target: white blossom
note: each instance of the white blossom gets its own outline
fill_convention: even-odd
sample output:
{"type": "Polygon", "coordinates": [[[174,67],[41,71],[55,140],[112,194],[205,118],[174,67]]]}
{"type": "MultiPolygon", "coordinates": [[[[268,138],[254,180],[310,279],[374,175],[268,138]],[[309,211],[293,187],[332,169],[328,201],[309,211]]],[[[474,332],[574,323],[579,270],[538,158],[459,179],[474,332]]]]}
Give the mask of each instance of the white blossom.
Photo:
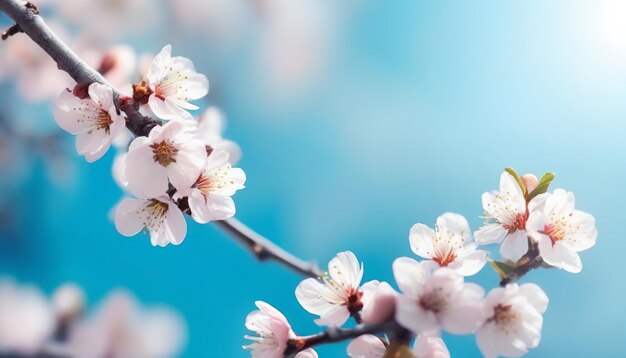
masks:
{"type": "MultiPolygon", "coordinates": [[[[250,351],[253,358],[283,358],[289,340],[296,338],[296,336],[284,315],[272,306],[262,301],[256,301],[255,303],[259,310],[251,312],[246,319],[246,328],[256,333],[256,337],[247,335],[243,337],[253,342],[243,348],[250,351]]],[[[296,354],[296,358],[317,358],[317,353],[310,348],[296,354]]]]}
{"type": "Polygon", "coordinates": [[[229,154],[224,151],[214,151],[208,157],[204,168],[191,188],[180,193],[187,196],[192,218],[199,223],[206,223],[210,221],[223,220],[233,216],[236,210],[234,202],[231,197],[238,190],[243,189],[246,178],[245,174],[241,168],[232,168],[229,162],[229,154]]]}
{"type": "Polygon", "coordinates": [[[182,57],[171,57],[171,45],[166,45],[154,58],[148,71],[146,78],[151,93],[148,100],[148,104],[150,108],[157,117],[165,120],[182,119],[189,118],[190,114],[185,110],[194,110],[199,108],[187,101],[200,99],[208,93],[209,84],[207,79],[204,75],[197,73],[193,64],[189,59],[182,57]]]}
{"type": "Polygon", "coordinates": [[[515,284],[510,284],[503,288],[494,288],[487,296],[485,300],[484,313],[485,322],[476,332],[477,343],[483,355],[488,358],[494,358],[499,356],[512,357],[518,357],[526,354],[528,350],[537,347],[540,341],[543,319],[542,315],[547,308],[548,298],[544,292],[536,284],[526,284],[519,286],[515,284]]]}
{"type": "Polygon", "coordinates": [[[415,224],[410,231],[410,241],[413,252],[422,257],[431,260],[440,267],[446,267],[464,276],[470,276],[475,274],[481,270],[487,261],[488,252],[483,250],[476,250],[477,244],[472,242],[471,233],[468,222],[463,216],[453,213],[445,213],[438,217],[436,223],[434,230],[423,224],[415,224]]]}
{"type": "Polygon", "coordinates": [[[484,292],[480,286],[469,283],[464,283],[463,276],[447,268],[441,268],[433,271],[432,266],[425,262],[420,263],[410,258],[403,257],[395,260],[393,264],[393,270],[396,281],[402,292],[397,299],[396,313],[395,318],[401,325],[417,334],[435,331],[442,329],[455,334],[466,334],[471,332],[479,326],[481,322],[482,299],[484,292]]]}
{"type": "Polygon", "coordinates": [[[50,303],[37,288],[29,285],[20,285],[3,278],[0,282],[0,354],[34,356],[43,346],[52,334],[55,327],[55,320],[54,311],[50,303]]]}
{"type": "Polygon", "coordinates": [[[547,193],[540,195],[545,202],[542,210],[533,212],[528,219],[527,228],[531,236],[537,243],[540,254],[544,261],[553,266],[558,267],[570,272],[576,273],[582,271],[582,264],[578,252],[586,250],[595,245],[597,234],[595,226],[595,218],[589,214],[575,209],[575,198],[573,193],[557,188],[552,194],[547,193]]]}
{"type": "Polygon", "coordinates": [[[363,273],[363,269],[353,252],[345,251],[336,255],[328,264],[328,273],[319,280],[312,278],[305,279],[296,288],[296,298],[305,310],[320,317],[315,322],[319,325],[329,325],[340,326],[346,322],[350,316],[359,313],[363,307],[363,291],[359,288],[363,273]]]}
{"type": "Polygon", "coordinates": [[[62,92],[57,101],[54,113],[55,120],[64,130],[76,136],[76,149],[79,154],[84,156],[89,163],[99,159],[106,153],[115,137],[123,133],[125,126],[125,118],[117,113],[113,99],[113,92],[110,87],[96,83],[89,85],[88,92],[89,98],[81,99],[75,96],[68,89],[62,92]]]}
{"type": "Polygon", "coordinates": [[[141,231],[144,227],[149,231],[152,245],[155,246],[165,246],[170,243],[177,245],[181,243],[184,239],[186,234],[187,228],[186,222],[183,214],[176,204],[164,195],[163,197],[152,199],[138,199],[126,198],[122,200],[116,209],[115,216],[115,225],[117,229],[122,235],[130,237],[135,235],[141,231]]]}
{"type": "Polygon", "coordinates": [[[116,291],[109,295],[95,314],[81,321],[71,329],[68,342],[68,347],[72,357],[92,358],[108,357],[113,358],[159,358],[177,356],[180,352],[186,340],[186,328],[183,320],[178,313],[163,307],[142,308],[131,295],[123,291],[116,291]]]}
{"type": "Polygon", "coordinates": [[[177,190],[186,190],[192,186],[199,176],[207,158],[205,146],[201,142],[194,138],[190,132],[194,128],[187,124],[179,121],[171,121],[162,126],[157,126],[152,129],[148,137],[138,137],[131,144],[125,162],[125,175],[128,189],[136,196],[143,198],[154,198],[166,194],[168,187],[168,179],[177,190]]]}
{"type": "Polygon", "coordinates": [[[519,260],[528,250],[528,236],[526,230],[526,222],[529,214],[524,195],[522,189],[512,175],[507,172],[503,172],[500,178],[500,185],[499,192],[485,192],[482,196],[482,202],[483,208],[486,214],[486,224],[475,233],[476,242],[480,244],[502,243],[500,249],[500,253],[503,257],[513,261],[519,260]]]}

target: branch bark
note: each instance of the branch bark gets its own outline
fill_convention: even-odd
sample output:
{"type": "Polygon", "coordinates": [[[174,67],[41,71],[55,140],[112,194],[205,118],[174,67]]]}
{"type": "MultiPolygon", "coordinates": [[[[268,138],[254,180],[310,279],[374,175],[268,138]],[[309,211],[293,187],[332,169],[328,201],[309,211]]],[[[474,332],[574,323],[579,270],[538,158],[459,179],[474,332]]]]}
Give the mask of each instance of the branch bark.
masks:
{"type": "Polygon", "coordinates": [[[274,261],[290,269],[303,275],[315,278],[321,277],[323,273],[317,265],[313,262],[307,262],[300,259],[289,253],[275,244],[271,241],[257,233],[233,217],[233,218],[215,222],[219,226],[249,250],[259,261],[263,261],[267,260],[274,261]]]}
{"type": "Polygon", "coordinates": [[[386,334],[392,339],[399,339],[408,340],[412,335],[410,332],[401,326],[393,318],[391,321],[373,325],[361,325],[351,329],[346,329],[335,327],[330,327],[320,333],[314,335],[298,337],[291,340],[285,352],[285,356],[290,358],[294,357],[297,353],[306,349],[325,344],[340,342],[356,338],[364,334],[386,334]]]}
{"type": "MultiPolygon", "coordinates": [[[[158,122],[141,114],[137,103],[130,97],[125,96],[109,83],[105,79],[99,72],[89,66],[60,39],[47,25],[33,4],[20,0],[0,0],[0,10],[14,20],[17,26],[50,56],[57,64],[60,69],[66,72],[76,81],[78,86],[84,86],[96,82],[112,87],[117,107],[127,115],[127,127],[137,136],[147,136],[150,131],[158,122]]],[[[292,255],[232,217],[227,220],[216,223],[253,253],[259,261],[270,260],[274,261],[305,276],[318,277],[323,274],[315,263],[304,261],[292,255]]]]}

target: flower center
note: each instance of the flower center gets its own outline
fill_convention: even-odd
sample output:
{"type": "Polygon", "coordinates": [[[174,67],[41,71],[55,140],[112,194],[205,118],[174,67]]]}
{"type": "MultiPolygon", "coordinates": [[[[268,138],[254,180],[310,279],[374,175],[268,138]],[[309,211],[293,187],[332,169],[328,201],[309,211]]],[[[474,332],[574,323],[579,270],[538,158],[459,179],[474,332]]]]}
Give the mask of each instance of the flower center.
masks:
{"type": "Polygon", "coordinates": [[[153,158],[155,162],[165,167],[171,164],[176,162],[176,157],[178,150],[171,141],[167,140],[163,140],[162,142],[158,143],[151,144],[150,146],[153,150],[153,158]]]}
{"type": "Polygon", "coordinates": [[[437,314],[443,311],[446,307],[446,302],[441,295],[436,292],[432,292],[427,294],[422,295],[419,300],[419,305],[425,310],[430,311],[437,314]]]}
{"type": "Polygon", "coordinates": [[[500,304],[494,307],[494,316],[489,320],[493,320],[498,326],[508,326],[516,322],[519,316],[516,312],[512,310],[512,305],[504,305],[500,304]]]}
{"type": "Polygon", "coordinates": [[[364,306],[362,301],[361,299],[364,293],[358,290],[353,290],[349,296],[347,302],[347,306],[348,310],[352,316],[353,316],[360,312],[364,306]]]}
{"type": "Polygon", "coordinates": [[[95,123],[96,130],[103,129],[108,133],[110,132],[110,126],[113,122],[111,116],[108,111],[106,111],[102,109],[98,110],[98,114],[95,123]]]}
{"type": "Polygon", "coordinates": [[[560,225],[559,223],[553,223],[545,225],[544,229],[542,233],[548,235],[551,241],[553,246],[559,241],[564,239],[565,235],[564,225],[560,225]]]}
{"type": "Polygon", "coordinates": [[[512,233],[518,230],[525,230],[525,226],[528,216],[527,214],[520,214],[518,213],[512,222],[511,222],[502,226],[509,231],[507,232],[512,233]]]}
{"type": "Polygon", "coordinates": [[[451,247],[447,247],[445,251],[438,252],[432,259],[434,261],[442,267],[446,267],[447,266],[455,260],[457,256],[456,256],[453,248],[451,247]]]}
{"type": "Polygon", "coordinates": [[[155,229],[159,228],[162,223],[165,216],[169,208],[168,204],[155,199],[150,199],[148,203],[145,208],[143,216],[143,222],[144,226],[150,229],[155,229]]]}

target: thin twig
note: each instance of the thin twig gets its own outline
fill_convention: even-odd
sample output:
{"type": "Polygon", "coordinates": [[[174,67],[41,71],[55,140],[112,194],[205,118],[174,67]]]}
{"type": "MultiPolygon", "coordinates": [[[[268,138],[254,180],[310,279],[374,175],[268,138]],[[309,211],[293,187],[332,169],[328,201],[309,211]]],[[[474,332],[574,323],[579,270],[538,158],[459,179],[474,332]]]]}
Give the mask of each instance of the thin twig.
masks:
{"type": "Polygon", "coordinates": [[[66,72],[75,80],[78,85],[88,85],[95,82],[110,86],[114,92],[114,98],[121,110],[125,112],[128,118],[127,126],[136,136],[146,136],[157,123],[152,119],[141,114],[137,105],[133,103],[132,99],[125,101],[121,101],[125,96],[113,86],[107,82],[101,74],[89,66],[60,39],[48,26],[32,4],[19,0],[0,0],[0,10],[14,20],[17,26],[51,57],[57,64],[58,68],[66,72]]]}
{"type": "Polygon", "coordinates": [[[340,342],[356,338],[364,334],[384,334],[393,339],[401,338],[406,339],[406,337],[412,337],[411,333],[401,326],[394,319],[383,323],[372,325],[361,325],[350,329],[346,329],[335,327],[330,327],[320,333],[314,335],[298,337],[290,341],[285,352],[285,357],[294,357],[297,353],[306,349],[325,344],[340,342]]]}
{"type": "Polygon", "coordinates": [[[539,251],[536,243],[529,241],[529,250],[525,257],[527,260],[527,262],[517,267],[503,278],[500,283],[500,287],[504,287],[508,284],[516,282],[529,272],[534,269],[542,267],[551,267],[546,265],[542,258],[539,254],[539,251]]]}
{"type": "Polygon", "coordinates": [[[307,262],[298,258],[279,247],[271,241],[257,233],[236,219],[232,218],[221,221],[215,223],[222,228],[241,243],[260,261],[270,260],[275,261],[303,275],[316,278],[321,277],[322,272],[318,266],[313,262],[307,262]]]}
{"type": "MultiPolygon", "coordinates": [[[[125,96],[107,82],[101,74],[87,64],[75,53],[49,28],[32,3],[28,3],[21,0],[0,0],[0,10],[14,20],[17,26],[49,55],[57,64],[60,69],[66,72],[76,81],[78,86],[84,86],[95,82],[110,86],[114,92],[114,98],[119,109],[127,114],[127,128],[137,136],[147,136],[150,130],[158,123],[151,118],[143,116],[139,111],[138,103],[131,97],[125,96]]],[[[309,263],[295,257],[233,218],[225,221],[221,221],[217,223],[246,247],[260,260],[273,260],[306,276],[317,277],[321,276],[321,270],[313,263],[309,263]]]]}

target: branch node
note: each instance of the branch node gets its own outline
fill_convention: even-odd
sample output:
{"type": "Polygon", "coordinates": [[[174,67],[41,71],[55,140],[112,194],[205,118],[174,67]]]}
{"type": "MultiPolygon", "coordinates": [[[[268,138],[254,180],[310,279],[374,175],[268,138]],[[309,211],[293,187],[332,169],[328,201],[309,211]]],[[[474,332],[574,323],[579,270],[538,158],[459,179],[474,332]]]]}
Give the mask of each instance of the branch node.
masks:
{"type": "Polygon", "coordinates": [[[25,5],[27,9],[31,10],[35,15],[40,15],[40,11],[38,9],[36,5],[35,5],[31,2],[27,2],[25,5]]]}
{"type": "Polygon", "coordinates": [[[18,33],[23,33],[23,31],[19,25],[18,24],[14,24],[1,34],[1,38],[2,40],[6,40],[10,37],[18,33]]]}

